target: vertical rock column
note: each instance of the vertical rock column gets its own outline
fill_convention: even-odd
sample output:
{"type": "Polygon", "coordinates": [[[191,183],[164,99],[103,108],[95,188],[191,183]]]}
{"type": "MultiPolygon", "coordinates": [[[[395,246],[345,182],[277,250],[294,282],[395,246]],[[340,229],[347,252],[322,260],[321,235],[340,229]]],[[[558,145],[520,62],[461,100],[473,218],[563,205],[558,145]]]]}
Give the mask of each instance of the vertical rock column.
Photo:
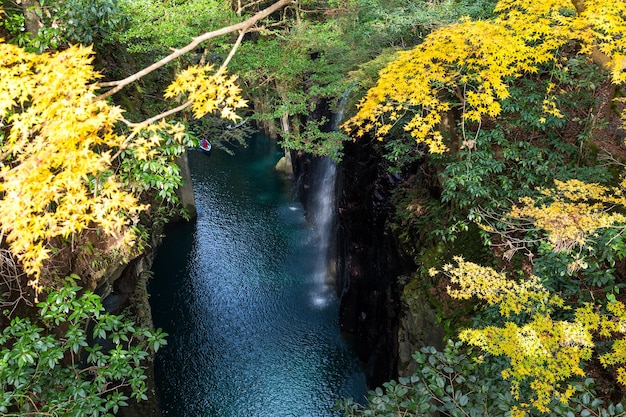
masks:
{"type": "Polygon", "coordinates": [[[196,206],[190,171],[187,150],[175,161],[181,170],[181,175],[183,180],[183,184],[177,191],[179,197],[182,205],[188,212],[191,219],[196,218],[197,214],[196,206]]]}

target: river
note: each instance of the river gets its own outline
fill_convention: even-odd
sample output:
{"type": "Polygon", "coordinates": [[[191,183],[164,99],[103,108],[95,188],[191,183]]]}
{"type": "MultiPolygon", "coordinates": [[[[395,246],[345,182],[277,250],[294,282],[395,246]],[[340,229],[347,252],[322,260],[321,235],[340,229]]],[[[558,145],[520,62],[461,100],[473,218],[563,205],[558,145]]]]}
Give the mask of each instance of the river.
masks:
{"type": "Polygon", "coordinates": [[[236,149],[233,157],[216,148],[208,155],[192,149],[189,156],[198,214],[197,221],[168,227],[164,241],[157,254],[153,268],[154,276],[150,283],[151,302],[154,324],[169,333],[168,344],[158,352],[155,365],[157,393],[164,415],[171,417],[324,417],[340,415],[332,409],[337,400],[345,397],[362,398],[366,393],[365,381],[354,352],[339,332],[338,319],[338,301],[333,288],[320,271],[320,251],[327,243],[319,242],[320,232],[305,222],[302,206],[294,200],[293,186],[274,172],[273,167],[281,155],[280,149],[266,137],[256,134],[247,148],[236,149]]]}

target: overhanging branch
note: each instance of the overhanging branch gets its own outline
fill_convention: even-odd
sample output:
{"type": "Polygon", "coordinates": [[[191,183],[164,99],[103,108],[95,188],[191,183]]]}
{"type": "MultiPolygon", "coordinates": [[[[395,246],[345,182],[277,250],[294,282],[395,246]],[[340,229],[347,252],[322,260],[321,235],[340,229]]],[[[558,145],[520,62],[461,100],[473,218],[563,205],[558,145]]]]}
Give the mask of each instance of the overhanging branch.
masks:
{"type": "Polygon", "coordinates": [[[184,47],[175,51],[171,54],[138,72],[124,79],[116,81],[97,83],[98,87],[102,88],[111,87],[115,87],[110,90],[97,97],[98,100],[102,100],[116,93],[128,85],[140,79],[151,72],[175,60],[181,56],[195,49],[199,44],[210,39],[230,33],[239,31],[240,33],[244,33],[261,20],[265,18],[293,1],[294,0],[280,0],[269,7],[259,12],[242,22],[200,35],[184,47]]]}

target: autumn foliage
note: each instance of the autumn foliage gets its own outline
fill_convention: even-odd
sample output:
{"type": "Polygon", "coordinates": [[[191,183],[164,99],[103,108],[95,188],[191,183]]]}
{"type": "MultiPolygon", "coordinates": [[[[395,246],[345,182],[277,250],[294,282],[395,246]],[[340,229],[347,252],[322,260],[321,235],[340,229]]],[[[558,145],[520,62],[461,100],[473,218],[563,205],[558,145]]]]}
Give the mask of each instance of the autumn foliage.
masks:
{"type": "MultiPolygon", "coordinates": [[[[39,291],[43,289],[41,281],[46,261],[62,244],[71,245],[76,236],[86,230],[98,231],[112,238],[110,249],[131,255],[136,238],[134,227],[139,221],[138,215],[148,207],[116,172],[122,158],[131,157],[139,161],[156,158],[161,152],[160,146],[165,136],[182,146],[187,134],[182,124],[166,122],[162,116],[140,123],[130,123],[124,119],[122,109],[98,97],[97,74],[91,64],[93,56],[90,48],[77,46],[55,53],[31,54],[14,45],[0,43],[0,136],[2,140],[0,178],[0,229],[13,254],[32,278],[31,285],[39,291]]],[[[236,120],[235,110],[245,105],[234,82],[224,71],[215,73],[211,67],[193,67],[181,73],[165,93],[167,97],[187,100],[197,118],[216,110],[224,117],[236,120]]]]}
{"type": "MultiPolygon", "coordinates": [[[[553,399],[567,404],[576,391],[575,380],[585,376],[584,363],[591,359],[594,345],[605,337],[617,338],[613,352],[605,353],[602,359],[603,363],[624,365],[626,358],[622,344],[626,326],[624,305],[616,300],[609,304],[607,314],[600,314],[590,303],[577,308],[572,313],[572,321],[554,318],[572,310],[562,298],[546,289],[541,283],[541,279],[533,276],[523,280],[511,280],[506,275],[456,257],[455,263],[444,266],[443,271],[455,286],[448,289],[452,297],[464,299],[475,297],[497,307],[499,312],[507,320],[503,326],[493,325],[478,329],[466,329],[458,335],[462,341],[478,347],[493,355],[507,357],[510,361],[509,368],[502,371],[502,377],[512,382],[512,392],[521,405],[512,410],[512,415],[524,415],[534,409],[542,413],[548,413],[553,399]],[[520,317],[530,317],[519,324],[520,317]],[[522,395],[526,391],[532,394],[522,395]]],[[[623,367],[619,369],[620,383],[626,382],[622,377],[626,374],[623,367]]]]}
{"type": "MultiPolygon", "coordinates": [[[[558,64],[560,48],[571,42],[579,42],[581,52],[597,58],[604,67],[610,70],[613,82],[620,85],[626,81],[625,72],[626,42],[623,38],[625,2],[599,1],[588,1],[573,3],[567,0],[544,1],[501,1],[496,8],[500,17],[486,21],[463,21],[433,32],[414,49],[398,53],[398,57],[381,72],[377,85],[369,91],[361,103],[359,112],[343,126],[358,137],[370,131],[381,140],[397,125],[413,137],[418,144],[426,144],[431,153],[445,152],[447,148],[441,126],[443,113],[453,108],[461,112],[461,125],[471,122],[480,123],[483,117],[495,117],[500,115],[502,102],[510,96],[510,86],[515,79],[537,72],[540,65],[550,62],[558,64]]],[[[545,93],[543,108],[546,115],[562,116],[551,100],[550,84],[545,93]]]]}
{"type": "Polygon", "coordinates": [[[74,47],[60,53],[38,55],[26,53],[16,46],[3,43],[0,47],[0,114],[5,134],[2,150],[2,172],[0,212],[2,232],[16,256],[22,260],[25,270],[33,276],[35,286],[39,278],[44,261],[51,251],[50,240],[59,237],[68,239],[86,227],[100,227],[106,233],[119,236],[119,246],[130,245],[135,238],[128,227],[143,208],[113,175],[103,175],[112,167],[112,152],[124,144],[125,137],[116,132],[115,126],[122,118],[122,110],[97,99],[93,82],[97,77],[90,63],[91,52],[88,48],[74,47]]]}
{"type": "MultiPolygon", "coordinates": [[[[478,185],[490,176],[497,176],[506,168],[508,150],[536,147],[545,153],[550,139],[553,152],[579,140],[554,130],[560,124],[548,121],[568,118],[558,99],[567,88],[557,74],[570,74],[578,62],[593,63],[614,91],[626,84],[626,2],[607,0],[563,0],[533,1],[501,0],[495,8],[496,18],[480,21],[465,19],[433,31],[415,48],[401,52],[380,73],[379,81],[361,101],[358,111],[343,127],[356,138],[368,134],[390,146],[399,142],[419,155],[455,152],[451,157],[433,157],[462,169],[445,171],[440,165],[440,184],[453,206],[455,191],[478,185]],[[524,101],[522,86],[531,86],[534,101],[524,101]],[[515,119],[523,116],[532,121],[527,127],[515,119]],[[482,158],[491,162],[486,168],[475,166],[482,158]],[[533,109],[522,114],[529,102],[533,109]],[[505,148],[507,140],[516,145],[505,148]],[[446,190],[450,184],[457,188],[446,190]]],[[[618,297],[620,287],[610,277],[616,261],[624,258],[622,235],[626,224],[623,163],[615,163],[619,167],[609,184],[581,180],[570,174],[564,179],[545,177],[545,187],[526,187],[524,196],[496,201],[487,208],[478,206],[490,196],[468,191],[464,204],[474,204],[467,218],[478,223],[486,240],[500,244],[491,248],[498,256],[500,271],[458,258],[431,274],[449,283],[448,294],[457,300],[474,300],[487,308],[486,319],[459,334],[460,340],[506,362],[500,376],[506,381],[517,404],[506,411],[515,416],[550,414],[558,404],[570,405],[592,363],[607,367],[621,385],[626,383],[624,338],[626,334],[625,307],[618,297]],[[587,286],[584,276],[593,262],[598,283],[587,286]],[[527,257],[514,266],[508,263],[518,250],[527,257]],[[567,293],[563,287],[579,286],[567,293]]],[[[528,163],[517,158],[510,162],[512,170],[528,163]]],[[[578,402],[585,415],[591,415],[592,406],[578,402]]],[[[433,402],[443,404],[442,396],[433,395],[433,402]]],[[[507,178],[499,186],[513,187],[507,178]]],[[[566,120],[559,126],[572,125],[573,120],[566,120]]],[[[445,389],[455,389],[453,379],[445,389]]],[[[623,107],[615,106],[624,118],[623,107]]]]}

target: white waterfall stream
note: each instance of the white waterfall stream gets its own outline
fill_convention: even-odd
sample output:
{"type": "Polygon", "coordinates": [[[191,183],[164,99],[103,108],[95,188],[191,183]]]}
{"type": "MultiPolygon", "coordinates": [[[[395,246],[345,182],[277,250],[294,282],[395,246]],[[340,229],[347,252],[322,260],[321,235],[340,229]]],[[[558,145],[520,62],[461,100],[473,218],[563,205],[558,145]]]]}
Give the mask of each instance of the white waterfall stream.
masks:
{"type": "Polygon", "coordinates": [[[312,188],[312,205],[310,209],[310,219],[314,231],[315,247],[318,252],[315,270],[315,280],[318,287],[313,299],[315,305],[325,305],[331,297],[334,297],[333,291],[335,272],[335,213],[336,208],[335,199],[335,190],[337,167],[335,162],[328,158],[324,158],[317,164],[314,176],[316,180],[312,188]]]}

